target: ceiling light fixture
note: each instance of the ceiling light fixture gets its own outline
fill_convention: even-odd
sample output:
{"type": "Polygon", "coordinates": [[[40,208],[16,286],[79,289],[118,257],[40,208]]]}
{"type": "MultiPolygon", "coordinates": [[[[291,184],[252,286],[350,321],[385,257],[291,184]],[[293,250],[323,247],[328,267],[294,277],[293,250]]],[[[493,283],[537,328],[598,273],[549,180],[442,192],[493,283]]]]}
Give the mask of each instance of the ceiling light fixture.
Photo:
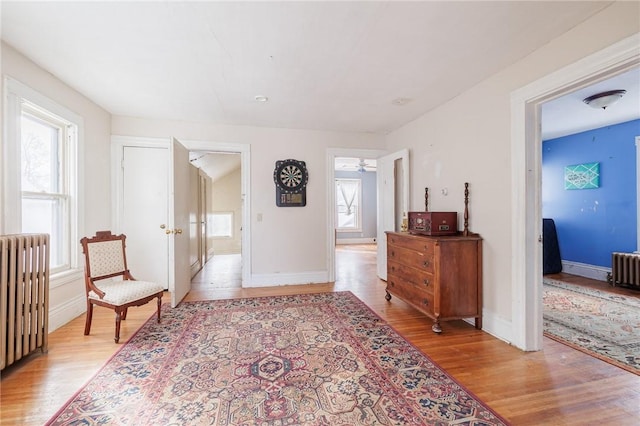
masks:
{"type": "Polygon", "coordinates": [[[612,90],[595,94],[584,99],[583,102],[592,107],[598,109],[605,109],[607,108],[616,102],[626,94],[626,90],[612,90]]]}
{"type": "Polygon", "coordinates": [[[358,162],[359,169],[358,167],[357,172],[361,173],[365,173],[367,171],[365,167],[368,165],[365,161],[364,159],[360,159],[359,164],[358,162]]]}
{"type": "Polygon", "coordinates": [[[400,97],[393,100],[392,103],[393,104],[397,106],[403,106],[407,104],[413,100],[409,98],[406,98],[400,97]]]}
{"type": "Polygon", "coordinates": [[[269,98],[267,96],[257,95],[256,97],[255,95],[255,100],[258,102],[267,102],[269,98]]]}

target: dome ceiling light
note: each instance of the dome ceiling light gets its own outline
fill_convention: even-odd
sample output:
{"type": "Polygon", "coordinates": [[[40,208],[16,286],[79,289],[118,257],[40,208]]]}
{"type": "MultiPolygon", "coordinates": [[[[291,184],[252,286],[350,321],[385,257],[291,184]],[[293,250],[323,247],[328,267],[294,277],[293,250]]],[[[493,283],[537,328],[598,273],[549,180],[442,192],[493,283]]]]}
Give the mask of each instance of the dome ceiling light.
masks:
{"type": "Polygon", "coordinates": [[[583,100],[583,102],[592,107],[598,109],[605,109],[607,108],[619,100],[626,94],[626,90],[612,90],[610,91],[602,92],[588,97],[583,100]]]}

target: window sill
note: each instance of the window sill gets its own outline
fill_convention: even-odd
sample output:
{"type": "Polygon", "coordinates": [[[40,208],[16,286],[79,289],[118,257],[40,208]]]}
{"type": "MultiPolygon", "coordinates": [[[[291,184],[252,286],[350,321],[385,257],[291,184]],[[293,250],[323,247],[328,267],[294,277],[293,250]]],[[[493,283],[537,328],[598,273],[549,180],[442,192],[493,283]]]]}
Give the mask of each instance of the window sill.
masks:
{"type": "Polygon", "coordinates": [[[56,288],[70,283],[76,281],[84,279],[84,274],[83,270],[79,269],[71,269],[65,271],[54,274],[50,276],[50,289],[56,288]]]}

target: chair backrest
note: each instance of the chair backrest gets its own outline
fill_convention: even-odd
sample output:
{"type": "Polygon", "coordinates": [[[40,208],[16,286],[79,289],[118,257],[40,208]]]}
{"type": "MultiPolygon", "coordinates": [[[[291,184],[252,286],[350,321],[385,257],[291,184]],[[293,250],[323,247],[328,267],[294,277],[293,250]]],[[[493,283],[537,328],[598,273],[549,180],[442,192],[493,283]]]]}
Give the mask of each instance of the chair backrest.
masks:
{"type": "Polygon", "coordinates": [[[125,250],[125,242],[126,236],[122,234],[118,235],[114,235],[109,231],[98,231],[94,237],[90,238],[81,238],[81,242],[85,256],[85,272],[87,279],[94,281],[119,276],[124,276],[128,273],[125,250]]]}

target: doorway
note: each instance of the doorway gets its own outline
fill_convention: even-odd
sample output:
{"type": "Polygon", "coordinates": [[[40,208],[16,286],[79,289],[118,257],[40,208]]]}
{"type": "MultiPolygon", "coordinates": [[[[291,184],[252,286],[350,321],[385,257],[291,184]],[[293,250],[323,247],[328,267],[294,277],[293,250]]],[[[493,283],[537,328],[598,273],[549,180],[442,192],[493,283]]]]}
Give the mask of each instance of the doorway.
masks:
{"type": "Polygon", "coordinates": [[[236,152],[192,151],[190,153],[190,163],[197,171],[197,191],[193,191],[192,203],[198,208],[192,222],[193,235],[191,247],[192,269],[192,284],[209,288],[240,288],[242,284],[242,204],[242,179],[241,154],[236,152]]]}
{"type": "Polygon", "coordinates": [[[595,83],[628,70],[640,64],[640,54],[637,50],[639,39],[637,35],[628,38],[526,86],[512,93],[511,99],[512,155],[512,185],[513,189],[512,220],[513,261],[512,266],[512,343],[518,348],[529,351],[541,349],[543,332],[542,321],[542,261],[541,238],[542,219],[540,195],[541,169],[541,159],[540,110],[543,103],[579,88],[595,83]]]}
{"type": "Polygon", "coordinates": [[[329,209],[328,216],[327,239],[327,256],[329,281],[335,281],[336,273],[336,251],[337,221],[335,209],[338,197],[336,185],[336,158],[348,158],[355,159],[359,164],[361,159],[376,159],[376,219],[377,225],[375,241],[377,250],[377,265],[378,274],[382,279],[386,279],[386,261],[380,259],[386,259],[386,239],[385,230],[393,230],[396,222],[400,221],[402,217],[396,218],[398,211],[408,211],[409,187],[409,155],[407,149],[385,155],[385,151],[362,149],[327,149],[327,158],[328,194],[327,198],[329,209]]]}
{"type": "MultiPolygon", "coordinates": [[[[241,259],[240,263],[241,273],[239,287],[251,282],[251,242],[250,203],[247,201],[251,199],[250,144],[231,143],[195,140],[183,140],[184,144],[193,155],[213,154],[221,159],[225,156],[231,156],[235,161],[240,160],[240,209],[234,216],[237,231],[236,235],[240,238],[238,245],[240,254],[235,255],[241,259]]],[[[215,255],[215,248],[210,242],[207,246],[207,258],[211,260],[211,254],[215,255]]],[[[207,190],[209,197],[207,201],[209,205],[216,200],[211,191],[207,190]]],[[[213,229],[207,229],[210,235],[213,229]]],[[[206,222],[212,222],[209,217],[206,222]]],[[[226,168],[220,165],[220,169],[226,168]]]]}

